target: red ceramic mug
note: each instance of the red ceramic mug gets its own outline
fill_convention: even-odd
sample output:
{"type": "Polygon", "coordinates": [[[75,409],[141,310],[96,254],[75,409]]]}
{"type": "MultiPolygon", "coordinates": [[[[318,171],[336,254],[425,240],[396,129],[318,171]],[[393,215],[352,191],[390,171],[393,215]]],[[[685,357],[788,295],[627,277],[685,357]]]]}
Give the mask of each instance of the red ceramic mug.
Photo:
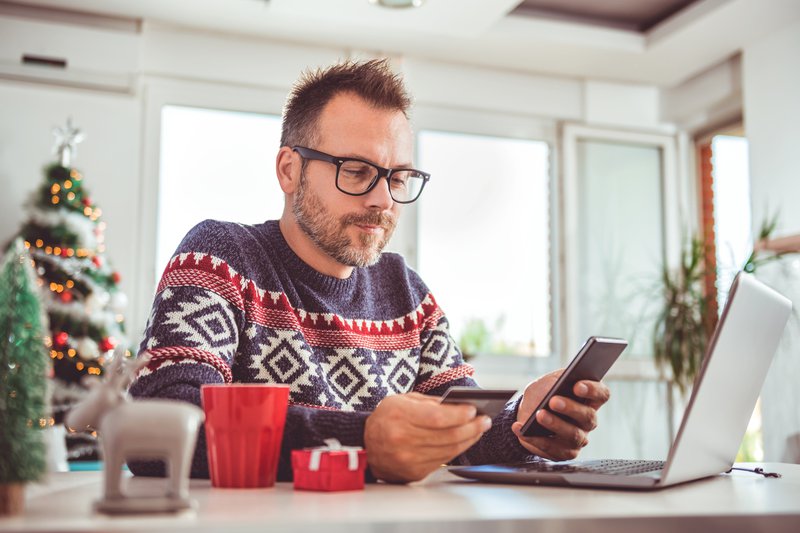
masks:
{"type": "Polygon", "coordinates": [[[243,383],[239,384],[220,384],[202,385],[201,390],[202,403],[205,414],[205,429],[208,461],[211,480],[213,487],[243,488],[272,487],[275,482],[289,396],[289,385],[243,383]]]}

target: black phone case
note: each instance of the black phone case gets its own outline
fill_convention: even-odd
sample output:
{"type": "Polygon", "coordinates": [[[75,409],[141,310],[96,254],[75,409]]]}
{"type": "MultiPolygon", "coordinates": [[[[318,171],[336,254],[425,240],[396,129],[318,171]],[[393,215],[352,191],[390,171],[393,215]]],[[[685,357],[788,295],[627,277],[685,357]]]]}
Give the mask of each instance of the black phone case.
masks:
{"type": "Polygon", "coordinates": [[[557,381],[523,426],[521,433],[525,436],[552,436],[553,432],[539,424],[534,415],[541,409],[546,409],[554,415],[570,423],[575,423],[572,419],[562,414],[554,412],[547,406],[551,398],[555,395],[578,399],[573,392],[574,383],[583,380],[600,381],[627,346],[627,342],[621,339],[602,337],[590,337],[584,344],[557,381]]]}

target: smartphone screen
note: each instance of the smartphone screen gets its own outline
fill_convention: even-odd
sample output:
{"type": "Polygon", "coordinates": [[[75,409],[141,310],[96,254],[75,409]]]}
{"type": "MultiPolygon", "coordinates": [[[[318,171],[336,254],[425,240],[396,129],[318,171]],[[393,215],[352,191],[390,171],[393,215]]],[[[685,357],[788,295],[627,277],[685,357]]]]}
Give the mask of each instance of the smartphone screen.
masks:
{"type": "Polygon", "coordinates": [[[522,431],[523,436],[549,436],[553,434],[550,430],[540,425],[534,415],[541,409],[546,409],[553,414],[569,422],[574,423],[570,418],[562,414],[553,412],[548,406],[550,399],[555,395],[578,399],[573,392],[573,388],[576,382],[583,380],[600,381],[627,346],[627,341],[622,339],[602,337],[590,337],[584,344],[523,426],[522,431]]]}

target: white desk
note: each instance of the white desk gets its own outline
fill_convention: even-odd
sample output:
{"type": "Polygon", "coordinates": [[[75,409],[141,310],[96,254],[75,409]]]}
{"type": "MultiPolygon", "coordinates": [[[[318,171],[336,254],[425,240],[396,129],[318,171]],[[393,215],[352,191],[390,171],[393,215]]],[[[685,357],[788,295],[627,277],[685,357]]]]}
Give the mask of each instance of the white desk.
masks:
{"type": "MultiPolygon", "coordinates": [[[[800,465],[776,464],[748,464],[784,474],[779,480],[740,472],[653,492],[638,492],[478,484],[461,480],[444,470],[435,473],[422,482],[405,486],[381,484],[368,485],[365,491],[326,493],[294,491],[289,483],[280,483],[272,489],[211,489],[209,481],[192,481],[191,496],[198,501],[198,510],[176,515],[152,515],[136,517],[110,517],[91,513],[91,504],[101,493],[101,472],[74,472],[53,475],[47,482],[27,487],[25,516],[0,520],[0,531],[140,531],[150,533],[165,531],[217,532],[274,531],[340,532],[391,531],[457,531],[461,533],[475,531],[597,532],[652,531],[717,531],[800,532],[800,465]]],[[[161,480],[138,478],[129,480],[131,491],[151,491],[161,480]]]]}

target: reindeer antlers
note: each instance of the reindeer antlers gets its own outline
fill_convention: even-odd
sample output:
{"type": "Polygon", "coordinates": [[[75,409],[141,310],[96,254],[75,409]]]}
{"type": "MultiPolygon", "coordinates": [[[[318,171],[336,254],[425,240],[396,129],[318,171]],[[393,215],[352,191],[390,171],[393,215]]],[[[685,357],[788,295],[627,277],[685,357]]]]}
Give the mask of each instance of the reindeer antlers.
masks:
{"type": "Polygon", "coordinates": [[[138,358],[134,359],[126,358],[124,347],[118,346],[115,350],[110,364],[107,369],[109,382],[112,386],[122,389],[126,389],[129,384],[134,380],[139,370],[148,364],[151,359],[151,354],[148,352],[143,352],[138,358]]]}

